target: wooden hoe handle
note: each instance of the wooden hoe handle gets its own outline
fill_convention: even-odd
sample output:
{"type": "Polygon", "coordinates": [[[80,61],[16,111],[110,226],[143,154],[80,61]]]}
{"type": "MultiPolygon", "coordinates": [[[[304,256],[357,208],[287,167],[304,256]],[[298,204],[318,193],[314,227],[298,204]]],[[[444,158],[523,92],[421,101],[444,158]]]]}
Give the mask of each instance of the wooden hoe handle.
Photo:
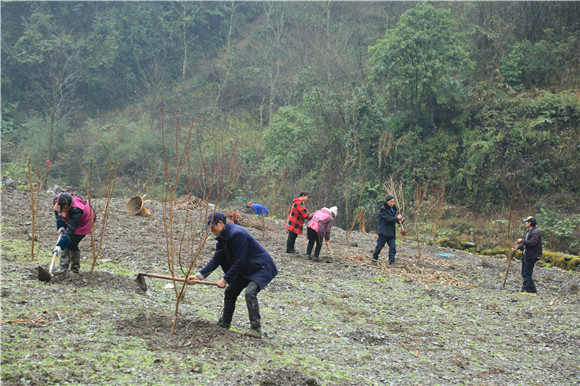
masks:
{"type": "Polygon", "coordinates": [[[154,278],[158,278],[168,280],[173,280],[181,282],[185,282],[193,284],[198,284],[209,285],[218,286],[217,282],[213,282],[197,280],[188,280],[184,278],[180,278],[155,274],[149,273],[144,273],[140,275],[154,278]]]}

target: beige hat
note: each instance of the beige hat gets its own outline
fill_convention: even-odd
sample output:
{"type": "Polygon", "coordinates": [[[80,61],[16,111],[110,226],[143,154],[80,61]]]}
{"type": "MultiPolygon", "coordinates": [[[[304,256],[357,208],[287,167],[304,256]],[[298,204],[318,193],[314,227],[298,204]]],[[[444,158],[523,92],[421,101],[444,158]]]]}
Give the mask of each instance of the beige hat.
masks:
{"type": "Polygon", "coordinates": [[[337,212],[338,208],[335,206],[331,206],[333,207],[329,208],[329,210],[335,218],[336,214],[337,216],[337,212]]]}

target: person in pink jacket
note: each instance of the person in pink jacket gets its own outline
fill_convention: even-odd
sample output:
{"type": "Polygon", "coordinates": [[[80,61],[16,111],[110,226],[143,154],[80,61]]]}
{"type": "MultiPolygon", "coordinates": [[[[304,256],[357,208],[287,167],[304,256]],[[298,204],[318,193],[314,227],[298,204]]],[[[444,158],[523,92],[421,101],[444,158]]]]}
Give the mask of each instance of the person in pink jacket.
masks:
{"type": "Polygon", "coordinates": [[[80,254],[79,243],[85,236],[91,233],[91,228],[94,224],[96,217],[94,212],[88,202],[77,196],[66,192],[62,192],[55,197],[53,201],[56,221],[56,226],[58,230],[59,240],[53,250],[60,258],[60,264],[59,269],[54,273],[59,274],[68,272],[69,266],[72,273],[78,274],[80,267],[80,254]]]}
{"type": "Polygon", "coordinates": [[[309,260],[312,259],[311,254],[314,244],[317,243],[314,251],[314,261],[319,262],[320,260],[319,256],[324,238],[326,245],[329,245],[330,233],[337,211],[337,207],[335,206],[329,208],[323,208],[315,212],[307,225],[308,243],[306,255],[309,260]]]}

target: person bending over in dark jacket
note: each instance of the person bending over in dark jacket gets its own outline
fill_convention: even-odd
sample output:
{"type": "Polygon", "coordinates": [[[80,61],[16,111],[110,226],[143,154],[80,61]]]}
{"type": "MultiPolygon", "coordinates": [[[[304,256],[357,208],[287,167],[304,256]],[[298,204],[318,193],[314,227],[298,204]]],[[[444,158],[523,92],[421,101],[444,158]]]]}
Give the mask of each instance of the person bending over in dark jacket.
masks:
{"type": "Polygon", "coordinates": [[[263,205],[257,204],[256,204],[252,202],[248,202],[247,204],[247,208],[251,210],[249,213],[258,215],[263,216],[267,215],[269,208],[263,205]]]}
{"type": "Polygon", "coordinates": [[[523,250],[522,269],[523,284],[520,292],[535,293],[538,292],[532,277],[535,263],[537,262],[542,255],[542,245],[541,234],[537,226],[537,222],[535,218],[530,216],[522,221],[525,222],[527,230],[523,238],[516,239],[517,246],[512,249],[513,253],[517,249],[523,250]]]}
{"type": "Polygon", "coordinates": [[[385,201],[380,210],[377,232],[378,235],[377,244],[372,257],[372,262],[377,262],[380,253],[386,242],[389,247],[389,264],[392,265],[395,263],[396,247],[396,235],[395,224],[400,223],[402,219],[402,215],[397,215],[397,208],[395,205],[395,197],[389,194],[385,199],[385,201]]]}
{"type": "Polygon", "coordinates": [[[189,278],[195,280],[202,280],[212,273],[219,265],[225,274],[217,283],[218,287],[225,288],[223,312],[217,324],[229,330],[235,309],[236,299],[245,287],[245,298],[252,330],[245,334],[257,338],[261,338],[261,320],[257,295],[278,273],[277,267],[269,254],[255,239],[247,230],[240,226],[232,223],[227,223],[227,217],[222,213],[216,212],[208,217],[206,229],[211,227],[211,232],[217,236],[216,251],[212,258],[200,271],[189,278]]]}

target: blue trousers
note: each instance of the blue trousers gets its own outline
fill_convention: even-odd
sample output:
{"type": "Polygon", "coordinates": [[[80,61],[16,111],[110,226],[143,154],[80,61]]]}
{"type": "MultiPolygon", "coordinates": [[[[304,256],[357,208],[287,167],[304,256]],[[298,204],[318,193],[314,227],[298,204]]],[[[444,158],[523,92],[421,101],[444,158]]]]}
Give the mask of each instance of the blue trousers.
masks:
{"type": "Polygon", "coordinates": [[[385,236],[379,234],[376,247],[373,254],[373,259],[378,261],[378,257],[384,246],[386,242],[389,247],[389,264],[394,264],[395,260],[396,250],[396,238],[394,237],[389,238],[385,236]]]}

